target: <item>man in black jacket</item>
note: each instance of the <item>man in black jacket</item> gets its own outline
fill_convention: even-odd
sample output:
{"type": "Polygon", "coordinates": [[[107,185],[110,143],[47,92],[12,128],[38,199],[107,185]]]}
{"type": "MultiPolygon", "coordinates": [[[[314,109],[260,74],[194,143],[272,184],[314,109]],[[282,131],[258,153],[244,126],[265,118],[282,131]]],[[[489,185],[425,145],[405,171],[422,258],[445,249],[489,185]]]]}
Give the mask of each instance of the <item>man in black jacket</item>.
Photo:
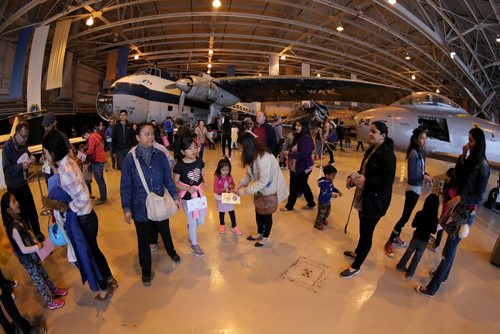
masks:
{"type": "Polygon", "coordinates": [[[256,114],[256,123],[257,123],[252,132],[256,135],[256,139],[259,143],[265,147],[275,156],[277,156],[277,142],[276,133],[273,127],[268,123],[267,124],[265,113],[259,110],[256,114]]]}
{"type": "Polygon", "coordinates": [[[26,122],[21,122],[16,126],[14,136],[9,139],[3,146],[2,158],[3,170],[8,191],[15,195],[21,210],[21,217],[29,223],[38,241],[42,242],[45,238],[40,229],[37,211],[31,191],[27,181],[27,173],[28,169],[35,161],[34,157],[29,155],[27,144],[29,133],[29,124],[26,122]]]}
{"type": "Polygon", "coordinates": [[[113,156],[116,160],[117,165],[117,169],[121,170],[122,162],[123,164],[124,159],[131,148],[136,145],[136,140],[134,131],[130,125],[127,120],[127,110],[121,110],[119,114],[120,121],[113,127],[112,138],[112,152],[113,156]]]}

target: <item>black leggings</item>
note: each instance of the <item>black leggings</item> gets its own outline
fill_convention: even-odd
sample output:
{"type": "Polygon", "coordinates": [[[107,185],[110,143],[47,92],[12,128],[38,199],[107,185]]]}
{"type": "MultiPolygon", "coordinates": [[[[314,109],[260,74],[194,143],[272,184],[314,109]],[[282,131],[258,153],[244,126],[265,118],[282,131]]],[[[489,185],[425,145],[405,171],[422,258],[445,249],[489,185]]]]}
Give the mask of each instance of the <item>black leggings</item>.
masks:
{"type": "Polygon", "coordinates": [[[411,215],[413,210],[418,202],[419,196],[418,194],[412,191],[405,191],[405,200],[403,212],[401,217],[394,227],[394,228],[387,242],[391,242],[398,236],[399,236],[403,228],[408,221],[411,215]]]}
{"type": "Polygon", "coordinates": [[[293,209],[297,199],[297,196],[299,192],[303,193],[309,207],[315,207],[316,205],[312,192],[308,184],[308,179],[311,172],[307,173],[304,172],[300,173],[290,172],[290,192],[287,203],[285,206],[289,211],[293,209]]]}
{"type": "Polygon", "coordinates": [[[15,325],[13,326],[10,322],[6,317],[0,306],[0,323],[4,330],[8,334],[15,333],[16,326],[20,328],[23,333],[27,334],[31,331],[32,327],[30,323],[21,315],[18,309],[11,296],[11,291],[6,286],[8,282],[0,269],[0,283],[1,287],[0,298],[2,304],[5,310],[9,315],[15,325]]]}
{"type": "MultiPolygon", "coordinates": [[[[230,217],[232,228],[236,227],[236,219],[234,210],[228,212],[230,217]]],[[[220,225],[225,225],[224,218],[225,216],[225,212],[219,212],[220,225]]]]}
{"type": "Polygon", "coordinates": [[[354,269],[360,269],[360,268],[367,256],[371,248],[372,244],[373,233],[375,228],[381,217],[375,218],[370,218],[362,217],[360,212],[359,216],[360,224],[360,238],[357,247],[355,251],[356,257],[354,261],[351,266],[354,269]]]}
{"type": "Polygon", "coordinates": [[[261,234],[264,238],[268,238],[270,234],[272,227],[273,222],[272,217],[272,215],[262,215],[256,212],[256,221],[258,230],[258,234],[261,234]]]}
{"type": "Polygon", "coordinates": [[[225,151],[226,153],[226,145],[227,145],[229,153],[229,157],[231,157],[231,134],[229,133],[223,133],[222,136],[221,140],[222,146],[222,150],[223,156],[226,156],[225,151]]]}

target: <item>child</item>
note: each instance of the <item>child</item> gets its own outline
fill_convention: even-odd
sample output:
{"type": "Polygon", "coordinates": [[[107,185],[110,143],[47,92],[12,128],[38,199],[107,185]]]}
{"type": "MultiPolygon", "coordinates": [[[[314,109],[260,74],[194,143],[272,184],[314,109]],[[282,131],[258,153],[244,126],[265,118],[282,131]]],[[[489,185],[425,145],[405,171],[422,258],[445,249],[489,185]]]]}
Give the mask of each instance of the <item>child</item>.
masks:
{"type": "Polygon", "coordinates": [[[233,124],[232,128],[231,129],[231,148],[234,150],[238,149],[238,145],[237,143],[238,137],[238,133],[239,131],[236,125],[237,124],[233,124]]]}
{"type": "Polygon", "coordinates": [[[53,298],[49,294],[47,287],[49,288],[53,295],[58,297],[67,295],[67,289],[57,288],[49,277],[36,252],[44,247],[42,243],[37,243],[32,231],[30,230],[29,225],[24,222],[21,218],[19,205],[14,195],[7,191],[2,197],[1,202],[1,213],[8,237],[14,252],[20,262],[29,274],[35,284],[47,303],[47,307],[51,310],[62,308],[65,303],[63,299],[57,298],[53,298]]]}
{"type": "Polygon", "coordinates": [[[335,167],[331,165],[326,165],[323,170],[325,176],[320,178],[318,181],[318,185],[320,189],[318,199],[318,209],[317,216],[315,221],[314,228],[319,230],[323,230],[328,223],[327,219],[330,213],[331,209],[331,202],[332,197],[336,198],[342,194],[339,190],[334,187],[333,182],[336,176],[337,171],[335,167]]]}
{"type": "Polygon", "coordinates": [[[239,229],[236,224],[236,219],[233,204],[226,204],[222,203],[221,198],[221,193],[231,191],[235,185],[234,181],[231,175],[231,162],[226,158],[224,158],[219,161],[214,177],[214,190],[216,201],[216,205],[219,212],[220,225],[219,230],[219,234],[224,234],[226,229],[224,220],[225,212],[228,212],[231,220],[232,232],[238,235],[242,235],[242,233],[239,229]]]}
{"type": "MultiPolygon", "coordinates": [[[[90,196],[91,199],[93,199],[96,197],[92,195],[92,186],[91,188],[92,180],[92,168],[90,163],[90,159],[86,158],[88,159],[82,160],[80,160],[78,164],[79,164],[81,170],[86,184],[88,188],[90,196]]],[[[83,153],[87,150],[87,149],[86,145],[82,144],[80,144],[78,150],[83,153]]]]}
{"type": "Polygon", "coordinates": [[[209,130],[206,135],[207,142],[209,147],[209,150],[215,150],[214,132],[216,132],[212,129],[209,129],[209,130]]]}
{"type": "MultiPolygon", "coordinates": [[[[449,209],[446,203],[454,197],[455,197],[457,192],[456,181],[456,174],[454,168],[451,168],[446,171],[445,182],[441,193],[442,199],[442,206],[441,217],[445,216],[448,212],[449,209]]],[[[437,230],[437,234],[433,244],[431,246],[431,251],[438,252],[444,229],[438,224],[437,230]]]]}
{"type": "Polygon", "coordinates": [[[436,232],[438,221],[439,198],[436,194],[432,193],[427,196],[427,197],[424,203],[423,209],[416,214],[411,226],[416,228],[413,234],[413,236],[407,249],[403,256],[398,263],[396,267],[398,271],[406,271],[406,277],[409,278],[413,277],[414,273],[423,254],[429,241],[430,234],[436,232]],[[406,266],[407,262],[414,252],[415,252],[409,267],[407,269],[406,266]]]}
{"type": "Polygon", "coordinates": [[[196,230],[198,225],[205,224],[206,209],[196,210],[190,213],[187,208],[187,201],[200,196],[204,196],[201,186],[203,182],[207,188],[208,184],[204,180],[204,164],[202,160],[197,158],[198,148],[192,136],[187,136],[181,139],[180,150],[183,157],[178,160],[173,170],[174,180],[177,189],[182,200],[182,204],[188,221],[188,234],[191,245],[191,249],[196,256],[203,257],[205,254],[198,244],[196,230]]]}

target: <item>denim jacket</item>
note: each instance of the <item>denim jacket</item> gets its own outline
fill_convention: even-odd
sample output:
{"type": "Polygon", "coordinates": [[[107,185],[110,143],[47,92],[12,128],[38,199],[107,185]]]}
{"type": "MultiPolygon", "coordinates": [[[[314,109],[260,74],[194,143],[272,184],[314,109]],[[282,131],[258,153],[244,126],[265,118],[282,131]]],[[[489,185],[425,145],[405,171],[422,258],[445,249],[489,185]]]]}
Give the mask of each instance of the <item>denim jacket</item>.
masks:
{"type": "Polygon", "coordinates": [[[421,149],[413,149],[409,154],[407,166],[408,166],[408,184],[414,186],[422,186],[424,178],[425,167],[424,162],[425,157],[421,149]]]}
{"type": "Polygon", "coordinates": [[[135,151],[150,191],[152,191],[161,197],[164,193],[164,189],[166,188],[174,200],[179,199],[166,156],[159,150],[154,147],[151,157],[150,165],[148,166],[140,153],[134,147],[126,156],[122,170],[120,185],[120,191],[122,206],[124,212],[131,211],[133,220],[137,222],[147,222],[148,220],[145,203],[147,195],[146,191],[143,186],[141,181],[131,152],[135,151]]]}

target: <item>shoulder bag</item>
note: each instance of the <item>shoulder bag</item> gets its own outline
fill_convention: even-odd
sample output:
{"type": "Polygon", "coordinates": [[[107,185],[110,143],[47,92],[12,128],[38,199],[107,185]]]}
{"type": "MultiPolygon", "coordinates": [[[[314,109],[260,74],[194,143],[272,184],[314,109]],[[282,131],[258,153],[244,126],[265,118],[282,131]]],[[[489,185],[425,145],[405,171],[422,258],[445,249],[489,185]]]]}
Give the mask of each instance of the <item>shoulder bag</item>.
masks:
{"type": "Polygon", "coordinates": [[[450,210],[448,210],[448,214],[442,215],[439,220],[439,223],[448,234],[453,241],[460,234],[460,230],[463,225],[466,224],[470,217],[471,210],[461,203],[456,205],[450,210]]]}
{"type": "Polygon", "coordinates": [[[178,208],[168,190],[164,188],[164,193],[162,197],[149,190],[149,188],[145,180],[143,172],[138,160],[134,151],[131,151],[140,179],[147,194],[146,201],[145,205],[146,205],[147,216],[149,220],[158,222],[166,220],[177,212],[178,208]]]}

